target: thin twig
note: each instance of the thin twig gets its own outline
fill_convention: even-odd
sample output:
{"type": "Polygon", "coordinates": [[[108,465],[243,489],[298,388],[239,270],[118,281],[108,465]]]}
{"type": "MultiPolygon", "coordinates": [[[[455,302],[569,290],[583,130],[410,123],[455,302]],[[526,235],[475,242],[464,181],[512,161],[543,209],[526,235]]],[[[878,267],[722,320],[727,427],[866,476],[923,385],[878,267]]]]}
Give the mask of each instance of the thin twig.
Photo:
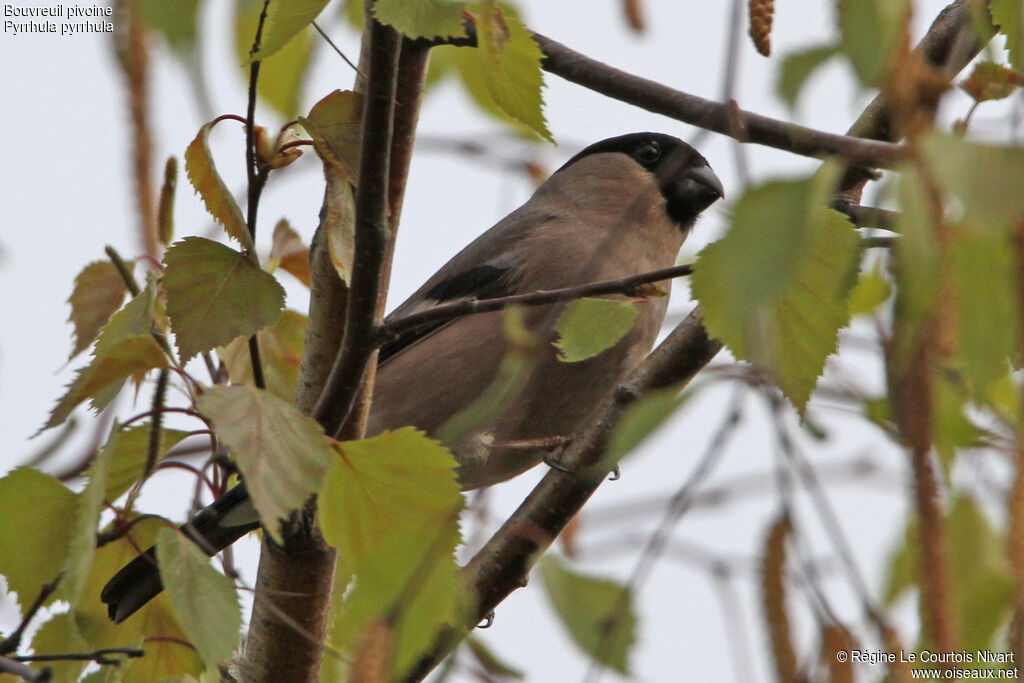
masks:
{"type": "Polygon", "coordinates": [[[7,655],[19,648],[26,629],[29,624],[46,601],[56,590],[65,574],[61,572],[54,581],[42,586],[36,598],[29,607],[15,631],[8,637],[0,642],[0,655],[7,655]]]}
{"type": "MultiPolygon", "coordinates": [[[[261,60],[252,59],[259,51],[270,0],[264,0],[255,35],[249,54],[251,60],[248,93],[247,114],[245,123],[246,141],[246,164],[248,187],[246,225],[253,242],[255,243],[258,209],[260,197],[269,175],[270,168],[259,163],[256,147],[255,114],[261,60]]],[[[254,383],[257,388],[265,389],[266,385],[260,355],[258,336],[255,332],[249,339],[248,343],[254,383]]],[[[254,248],[249,255],[255,263],[258,259],[254,248]]]]}
{"type": "Polygon", "coordinates": [[[581,298],[587,296],[615,293],[633,295],[639,286],[677,277],[691,275],[693,270],[692,264],[683,264],[613,280],[601,281],[552,290],[541,290],[522,294],[478,300],[462,300],[436,306],[409,314],[382,324],[378,329],[378,343],[383,344],[403,332],[429,322],[500,310],[513,306],[536,306],[581,298]]]}
{"type": "Polygon", "coordinates": [[[319,25],[315,20],[311,23],[314,28],[329,45],[343,60],[347,64],[360,76],[365,78],[365,75],[361,73],[357,65],[353,63],[335,43],[331,39],[323,29],[319,25]]]}

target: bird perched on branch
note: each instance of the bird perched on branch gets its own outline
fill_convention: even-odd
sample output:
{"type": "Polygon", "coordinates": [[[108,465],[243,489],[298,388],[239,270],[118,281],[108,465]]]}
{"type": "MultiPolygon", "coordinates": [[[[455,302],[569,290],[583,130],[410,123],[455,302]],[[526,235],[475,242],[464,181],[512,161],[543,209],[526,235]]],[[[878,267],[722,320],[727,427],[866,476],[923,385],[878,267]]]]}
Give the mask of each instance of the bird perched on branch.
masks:
{"type": "MultiPolygon", "coordinates": [[[[545,445],[572,437],[605,401],[618,382],[650,351],[666,313],[667,296],[637,302],[638,313],[632,327],[615,345],[586,360],[570,363],[558,359],[554,328],[565,302],[532,307],[523,311],[523,326],[534,341],[517,373],[502,372],[503,362],[519,343],[504,330],[502,311],[425,322],[406,331],[381,348],[367,435],[412,424],[446,443],[458,460],[458,479],[465,490],[502,482],[536,465],[551,449],[545,445]],[[482,394],[503,383],[499,405],[483,405],[482,394]]],[[[621,278],[671,266],[700,213],[724,195],[722,185],[702,155],[680,139],[659,133],[633,133],[594,143],[570,159],[536,190],[530,199],[458,253],[388,317],[394,319],[444,303],[466,299],[487,299],[621,278]]],[[[182,530],[209,553],[223,549],[260,524],[243,483],[203,510],[182,530]]],[[[115,623],[122,621],[163,590],[152,548],[127,565],[109,581],[100,595],[115,623]]]]}

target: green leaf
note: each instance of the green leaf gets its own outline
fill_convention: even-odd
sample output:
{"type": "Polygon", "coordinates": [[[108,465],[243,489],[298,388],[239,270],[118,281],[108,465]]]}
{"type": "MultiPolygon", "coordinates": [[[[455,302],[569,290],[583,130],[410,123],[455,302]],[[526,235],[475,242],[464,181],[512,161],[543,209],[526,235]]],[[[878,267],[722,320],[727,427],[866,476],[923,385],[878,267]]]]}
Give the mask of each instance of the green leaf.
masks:
{"type": "Polygon", "coordinates": [[[324,163],[332,165],[354,185],[358,180],[361,146],[361,123],[363,104],[362,96],[354,92],[335,90],[315,104],[306,117],[300,117],[299,121],[313,140],[315,151],[324,163]]]}
{"type": "Polygon", "coordinates": [[[465,36],[465,29],[463,23],[467,3],[456,0],[378,0],[373,7],[374,15],[381,23],[390,25],[400,32],[410,37],[436,37],[465,36]]]}
{"type": "Polygon", "coordinates": [[[826,166],[827,171],[807,180],[770,182],[748,190],[735,206],[732,225],[725,237],[703,249],[691,280],[694,293],[704,308],[709,334],[722,339],[737,358],[749,361],[770,375],[801,413],[830,354],[836,350],[839,330],[849,322],[849,295],[855,283],[859,257],[859,236],[844,216],[824,206],[837,170],[826,166]]]}
{"type": "MultiPolygon", "coordinates": [[[[106,606],[97,599],[81,599],[74,612],[75,622],[81,635],[93,649],[132,646],[140,647],[146,652],[144,657],[124,661],[120,669],[120,680],[126,683],[151,683],[175,675],[197,675],[205,669],[195,650],[187,643],[185,635],[173,614],[166,591],[151,601],[125,622],[115,625],[107,616],[106,606]]],[[[155,542],[158,531],[166,527],[166,522],[155,519],[144,519],[131,526],[128,538],[120,538],[97,549],[82,595],[87,596],[99,596],[103,587],[118,570],[138,555],[140,548],[146,548],[155,542]]]]}
{"type": "Polygon", "coordinates": [[[102,410],[117,393],[125,380],[139,373],[167,366],[167,359],[159,345],[150,335],[125,338],[106,347],[105,355],[96,355],[90,365],[79,370],[75,378],[53,410],[43,430],[62,424],[76,407],[89,398],[95,410],[102,410]]]}
{"type": "Polygon", "coordinates": [[[541,92],[544,83],[540,64],[543,53],[513,9],[507,6],[501,8],[492,0],[473,5],[473,11],[477,13],[476,22],[479,47],[467,49],[480,62],[487,90],[495,103],[506,115],[523,124],[546,140],[553,142],[542,111],[543,102],[541,92]]]}
{"type": "MultiPolygon", "coordinates": [[[[149,446],[151,424],[146,424],[122,428],[115,424],[109,437],[101,452],[109,452],[110,463],[103,498],[109,501],[115,501],[122,495],[142,476],[149,446]]],[[[164,428],[161,432],[161,438],[157,456],[159,461],[173,448],[185,438],[189,436],[188,432],[164,428]]]]}
{"type": "Polygon", "coordinates": [[[200,0],[177,0],[171,3],[164,0],[136,0],[135,4],[144,22],[163,36],[172,50],[180,54],[192,52],[195,44],[197,35],[197,19],[200,0]]]}
{"type": "Polygon", "coordinates": [[[1018,72],[1024,69],[1024,44],[1022,32],[1024,9],[1018,0],[991,0],[988,4],[988,8],[991,14],[993,22],[999,26],[999,33],[1006,37],[1005,46],[1009,53],[1011,66],[1018,72]]]}
{"type": "Polygon", "coordinates": [[[1015,226],[1024,216],[1024,148],[974,144],[957,137],[935,134],[924,140],[921,146],[928,167],[942,188],[956,197],[963,205],[963,220],[979,228],[1009,228],[1015,226]]]}
{"type": "Polygon", "coordinates": [[[365,440],[339,443],[337,448],[341,455],[328,472],[320,503],[321,526],[326,540],[337,548],[353,567],[360,568],[365,559],[387,539],[395,539],[406,533],[418,531],[426,525],[447,521],[461,509],[464,502],[454,475],[455,460],[448,450],[411,427],[395,430],[365,440]]]}
{"type": "Polygon", "coordinates": [[[158,533],[156,545],[161,577],[175,612],[187,637],[196,648],[207,667],[214,667],[227,661],[238,644],[242,624],[237,594],[232,580],[216,571],[196,544],[178,531],[165,528],[158,533]]]}
{"type": "Polygon", "coordinates": [[[957,355],[969,385],[977,395],[983,395],[989,383],[1005,375],[1011,358],[1016,354],[1020,333],[1018,328],[1019,314],[1017,249],[1011,232],[971,231],[960,234],[951,247],[952,273],[956,286],[955,306],[958,336],[957,355]]]}
{"type": "Polygon", "coordinates": [[[248,257],[219,243],[199,237],[189,237],[171,246],[164,256],[165,272],[161,283],[167,295],[167,310],[178,348],[183,360],[229,342],[239,336],[250,336],[263,326],[276,324],[284,305],[284,290],[273,277],[253,263],[248,257]]]}
{"type": "MultiPolygon", "coordinates": [[[[271,106],[280,114],[290,120],[298,113],[301,94],[311,62],[314,41],[310,30],[300,30],[272,55],[262,60],[257,91],[261,100],[271,106]]],[[[250,60],[249,56],[263,4],[263,0],[240,0],[236,5],[235,22],[235,47],[241,74],[248,80],[250,60]]],[[[290,0],[286,2],[272,2],[271,7],[277,5],[286,9],[296,2],[290,0]]]]}
{"type": "Polygon", "coordinates": [[[206,391],[197,401],[198,409],[213,422],[216,433],[233,451],[253,501],[267,532],[280,543],[280,535],[276,521],[286,518],[312,495],[320,491],[325,475],[335,458],[321,427],[310,417],[302,414],[295,406],[265,391],[246,385],[228,387],[218,386],[206,391]]]}
{"type": "Polygon", "coordinates": [[[669,388],[650,393],[628,407],[615,426],[609,439],[604,457],[611,462],[617,462],[637,447],[660,427],[688,398],[690,394],[681,394],[677,389],[669,388]]]}
{"type": "MultiPolygon", "coordinates": [[[[285,310],[274,326],[262,329],[257,334],[259,341],[263,371],[267,390],[279,397],[290,402],[294,399],[304,347],[306,326],[306,316],[291,310],[285,310]]],[[[225,347],[217,348],[218,356],[225,365],[232,383],[239,384],[253,384],[252,365],[247,338],[238,337],[225,347]]]]}
{"type": "Polygon", "coordinates": [[[856,285],[851,292],[849,304],[851,316],[862,315],[874,312],[878,307],[888,300],[892,293],[892,287],[889,281],[883,273],[880,263],[876,263],[875,267],[861,272],[856,285]]]}
{"type": "Polygon", "coordinates": [[[898,337],[904,341],[901,346],[893,350],[895,363],[899,365],[912,348],[916,348],[925,323],[930,317],[939,288],[939,277],[941,272],[939,242],[935,222],[935,216],[926,185],[916,169],[907,166],[900,175],[898,189],[900,210],[896,228],[901,237],[896,243],[893,271],[897,293],[894,309],[897,321],[908,331],[898,337]]]}
{"type": "Polygon", "coordinates": [[[573,572],[554,556],[549,554],[544,557],[539,566],[544,588],[553,607],[572,638],[581,649],[598,662],[628,676],[627,658],[636,638],[637,619],[632,607],[632,596],[627,588],[613,581],[587,576],[573,572]]]}
{"type": "MultiPolygon", "coordinates": [[[[42,625],[33,637],[31,642],[34,653],[38,655],[55,654],[65,654],[73,652],[86,652],[91,649],[78,630],[72,613],[66,612],[54,615],[42,625]]],[[[53,683],[76,683],[88,663],[84,661],[56,661],[46,663],[53,670],[53,683]]]]}
{"type": "Polygon", "coordinates": [[[946,477],[951,473],[957,453],[960,449],[983,447],[987,445],[987,433],[974,422],[969,416],[971,409],[961,383],[939,373],[934,378],[932,384],[932,407],[933,441],[946,477]]]}
{"type": "MultiPolygon", "coordinates": [[[[1014,583],[1005,551],[1005,538],[993,527],[973,499],[965,495],[957,495],[944,522],[950,553],[950,591],[959,625],[959,631],[964,637],[963,647],[968,651],[991,648],[996,635],[1010,616],[1014,583]]],[[[888,581],[885,591],[885,600],[889,605],[907,590],[920,586],[920,548],[919,525],[916,519],[908,524],[905,540],[894,553],[890,562],[888,581]]]]}
{"type": "Polygon", "coordinates": [[[576,362],[593,357],[612,347],[630,331],[639,312],[633,304],[627,301],[611,299],[584,298],[572,301],[566,306],[558,321],[556,328],[560,338],[553,343],[560,351],[559,359],[565,362],[576,362]]]}
{"type": "Polygon", "coordinates": [[[525,673],[500,659],[482,640],[470,635],[463,643],[472,655],[477,664],[481,666],[484,671],[492,676],[500,678],[511,678],[517,680],[525,680],[525,673]]]}
{"type": "Polygon", "coordinates": [[[276,53],[301,31],[313,22],[327,4],[328,0],[288,0],[288,2],[270,2],[261,42],[259,49],[250,61],[258,59],[262,60],[276,53]]]}
{"type": "MultiPolygon", "coordinates": [[[[94,340],[103,326],[120,306],[127,290],[123,280],[114,266],[110,261],[97,261],[89,264],[76,277],[73,291],[68,300],[71,307],[69,321],[74,325],[74,344],[69,358],[73,358],[88,347],[94,340]]],[[[129,272],[133,267],[135,262],[126,262],[129,272]]]]}
{"type": "Polygon", "coordinates": [[[780,68],[776,88],[777,95],[792,109],[796,106],[797,99],[805,83],[814,72],[838,53],[839,49],[837,45],[823,45],[788,54],[784,59],[780,68]]]}
{"type": "Polygon", "coordinates": [[[321,527],[325,539],[337,548],[357,577],[351,596],[335,595],[333,635],[337,647],[352,647],[367,624],[386,617],[395,629],[392,673],[404,673],[430,644],[444,624],[458,626],[464,622],[462,593],[453,553],[459,541],[458,518],[464,502],[454,475],[455,460],[447,450],[410,427],[361,441],[340,443],[336,446],[340,456],[328,473],[323,492],[318,499],[321,527]]]}
{"type": "Polygon", "coordinates": [[[244,249],[251,250],[253,246],[252,238],[238,204],[216,169],[209,145],[209,134],[218,121],[214,120],[203,125],[185,151],[186,172],[190,182],[203,201],[206,208],[213,218],[224,227],[228,235],[237,240],[244,249]]]}
{"type": "MultiPolygon", "coordinates": [[[[0,480],[0,546],[0,574],[6,577],[9,590],[18,593],[21,609],[26,609],[37,596],[42,585],[56,579],[65,565],[68,555],[68,546],[72,533],[78,497],[53,477],[29,468],[17,468],[0,480]]],[[[46,604],[54,600],[52,595],[46,604]]]]}
{"type": "Polygon", "coordinates": [[[69,540],[69,555],[60,589],[61,597],[69,602],[73,608],[79,602],[96,549],[96,538],[100,516],[104,509],[104,497],[111,463],[112,451],[102,448],[89,466],[87,485],[78,497],[71,536],[69,540]]]}
{"type": "Polygon", "coordinates": [[[839,0],[840,48],[848,57],[862,84],[869,87],[880,87],[892,60],[898,55],[896,51],[905,36],[911,13],[911,6],[908,0],[839,0]],[[865,36],[871,36],[871,40],[865,40],[865,36]]]}

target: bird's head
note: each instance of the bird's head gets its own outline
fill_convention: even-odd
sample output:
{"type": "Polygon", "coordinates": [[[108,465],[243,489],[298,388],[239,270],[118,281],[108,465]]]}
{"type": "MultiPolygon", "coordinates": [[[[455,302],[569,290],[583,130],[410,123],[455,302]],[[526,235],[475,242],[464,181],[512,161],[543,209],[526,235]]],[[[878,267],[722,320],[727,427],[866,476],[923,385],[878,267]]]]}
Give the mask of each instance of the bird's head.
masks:
{"type": "Polygon", "coordinates": [[[565,169],[581,159],[594,154],[613,153],[624,154],[653,175],[666,202],[666,209],[670,218],[684,230],[688,230],[702,211],[724,196],[723,186],[705,158],[690,145],[675,137],[659,133],[645,132],[628,134],[607,139],[590,145],[569,160],[559,170],[565,169]]]}

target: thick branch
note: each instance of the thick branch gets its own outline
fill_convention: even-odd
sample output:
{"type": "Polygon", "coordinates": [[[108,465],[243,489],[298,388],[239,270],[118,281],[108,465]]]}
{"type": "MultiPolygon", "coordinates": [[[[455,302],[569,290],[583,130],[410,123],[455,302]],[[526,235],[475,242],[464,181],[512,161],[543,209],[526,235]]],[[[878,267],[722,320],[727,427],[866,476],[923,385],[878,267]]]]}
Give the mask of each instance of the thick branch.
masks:
{"type": "Polygon", "coordinates": [[[409,314],[381,325],[378,329],[378,344],[385,343],[399,334],[427,322],[449,319],[504,309],[513,306],[535,306],[576,299],[587,296],[618,293],[629,295],[634,294],[639,286],[691,274],[693,269],[691,264],[683,264],[623,278],[596,282],[553,290],[542,290],[516,295],[478,300],[462,300],[436,306],[409,314]]]}
{"type": "Polygon", "coordinates": [[[660,83],[625,72],[579,53],[545,36],[535,33],[534,37],[544,53],[542,68],[565,79],[615,99],[709,130],[740,139],[808,156],[838,155],[855,165],[890,167],[902,158],[904,151],[901,146],[824,132],[738,109],[727,103],[719,103],[673,89],[660,83]]]}
{"type": "Polygon", "coordinates": [[[362,382],[364,373],[376,351],[371,339],[380,317],[381,301],[386,283],[384,277],[388,252],[388,180],[394,106],[399,36],[393,29],[373,21],[370,26],[370,54],[363,120],[361,166],[356,198],[355,250],[346,310],[345,336],[342,347],[314,415],[329,435],[336,435],[345,421],[362,382]]]}

